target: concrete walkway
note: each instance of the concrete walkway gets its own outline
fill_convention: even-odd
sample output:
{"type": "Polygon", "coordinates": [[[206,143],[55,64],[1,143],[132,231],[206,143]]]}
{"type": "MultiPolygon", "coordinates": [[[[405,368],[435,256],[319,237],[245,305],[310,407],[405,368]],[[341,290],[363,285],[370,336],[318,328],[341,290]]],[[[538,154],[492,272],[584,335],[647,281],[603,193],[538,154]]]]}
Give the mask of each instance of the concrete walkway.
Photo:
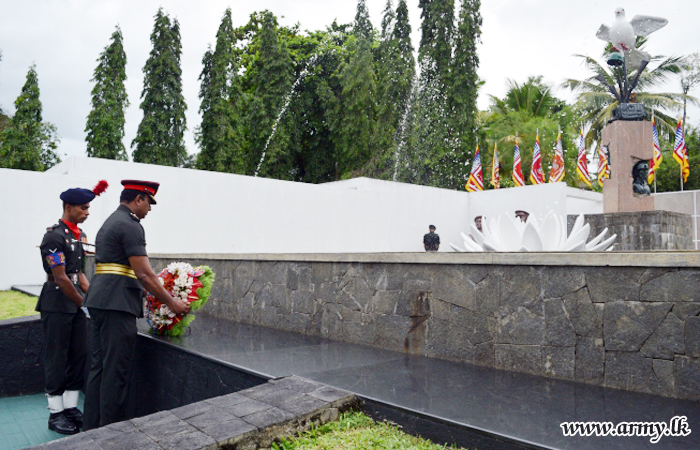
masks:
{"type": "Polygon", "coordinates": [[[198,314],[187,336],[173,339],[161,338],[185,349],[272,377],[297,375],[377,400],[505,438],[518,440],[536,447],[567,450],[638,449],[700,449],[700,403],[618,390],[497,370],[425,357],[416,356],[238,323],[198,314]],[[692,433],[685,437],[663,436],[658,444],[651,444],[649,437],[564,437],[560,425],[563,421],[630,422],[669,422],[674,416],[686,416],[692,433]]]}

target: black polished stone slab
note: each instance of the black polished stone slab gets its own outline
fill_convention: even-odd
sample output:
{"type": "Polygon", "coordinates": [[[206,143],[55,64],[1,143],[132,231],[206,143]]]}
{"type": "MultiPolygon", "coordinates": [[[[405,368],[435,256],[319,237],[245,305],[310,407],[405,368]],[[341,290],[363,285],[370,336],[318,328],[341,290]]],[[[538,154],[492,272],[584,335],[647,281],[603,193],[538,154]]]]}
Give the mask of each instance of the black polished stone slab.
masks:
{"type": "Polygon", "coordinates": [[[39,297],[40,296],[43,285],[16,285],[11,287],[11,289],[31,296],[39,297]]]}
{"type": "MultiPolygon", "coordinates": [[[[674,399],[558,380],[417,356],[237,323],[204,315],[198,315],[188,335],[180,338],[159,338],[179,347],[271,377],[297,375],[355,393],[368,399],[405,411],[414,411],[437,422],[467,427],[476,434],[505,442],[516,441],[529,448],[549,448],[567,450],[700,449],[700,403],[674,399]],[[560,426],[560,422],[668,422],[675,416],[686,416],[692,433],[686,437],[662,437],[658,444],[652,444],[648,437],[564,437],[560,426]]],[[[486,439],[478,448],[482,450],[491,446],[486,439]]]]}

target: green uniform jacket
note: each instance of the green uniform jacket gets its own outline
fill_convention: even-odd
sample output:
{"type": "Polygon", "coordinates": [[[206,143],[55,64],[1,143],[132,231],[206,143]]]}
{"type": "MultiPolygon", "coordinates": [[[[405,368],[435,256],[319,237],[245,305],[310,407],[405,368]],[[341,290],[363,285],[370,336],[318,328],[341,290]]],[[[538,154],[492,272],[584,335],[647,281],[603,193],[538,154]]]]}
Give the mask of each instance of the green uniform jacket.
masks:
{"type": "MultiPolygon", "coordinates": [[[[116,211],[107,219],[98,232],[95,243],[96,247],[95,259],[97,263],[115,263],[129,266],[129,256],[147,256],[146,248],[145,233],[138,218],[126,206],[120,205],[116,211]]],[[[110,274],[96,274],[91,281],[84,303],[88,308],[122,311],[132,314],[137,317],[143,317],[142,285],[138,280],[126,276],[110,274]]]]}
{"type": "MultiPolygon", "coordinates": [[[[80,293],[81,291],[77,282],[77,274],[81,272],[85,255],[81,241],[76,239],[64,222],[60,221],[47,229],[40,246],[43,267],[47,275],[53,274],[51,268],[60,265],[65,265],[65,271],[80,293]]],[[[78,312],[78,306],[64,294],[56,283],[47,281],[44,284],[35,309],[41,312],[74,313],[78,312]]],[[[81,230],[81,239],[86,242],[86,234],[81,230]]]]}

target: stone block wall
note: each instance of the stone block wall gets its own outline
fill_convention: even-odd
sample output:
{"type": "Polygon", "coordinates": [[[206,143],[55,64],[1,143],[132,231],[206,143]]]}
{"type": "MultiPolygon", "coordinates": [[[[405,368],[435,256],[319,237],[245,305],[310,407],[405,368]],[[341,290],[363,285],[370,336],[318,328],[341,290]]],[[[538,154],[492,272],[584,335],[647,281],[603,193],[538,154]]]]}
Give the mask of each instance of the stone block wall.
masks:
{"type": "Polygon", "coordinates": [[[405,352],[531,374],[672,397],[700,400],[700,255],[690,252],[655,254],[489,254],[272,255],[163,255],[151,258],[156,270],[175,260],[211,265],[217,277],[210,301],[203,310],[209,314],[242,322],[405,352]]]}
{"type": "Polygon", "coordinates": [[[44,360],[45,342],[41,322],[38,315],[12,319],[0,320],[0,397],[32,394],[44,391],[44,360]]]}
{"type": "MultiPolygon", "coordinates": [[[[617,233],[617,237],[613,251],[681,250],[690,250],[695,248],[694,241],[693,219],[691,215],[681,213],[665,211],[643,211],[639,212],[627,212],[585,215],[585,219],[591,228],[590,237],[596,236],[607,227],[609,236],[617,233]]],[[[570,214],[568,218],[568,231],[570,232],[577,217],[570,214]]]]}

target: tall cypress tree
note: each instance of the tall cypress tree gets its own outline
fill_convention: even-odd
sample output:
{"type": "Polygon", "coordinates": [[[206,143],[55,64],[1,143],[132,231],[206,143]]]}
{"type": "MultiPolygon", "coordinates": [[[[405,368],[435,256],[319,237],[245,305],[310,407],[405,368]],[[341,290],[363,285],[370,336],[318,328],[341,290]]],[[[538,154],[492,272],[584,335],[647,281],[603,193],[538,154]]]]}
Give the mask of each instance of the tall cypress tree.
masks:
{"type": "Polygon", "coordinates": [[[480,38],[482,19],[480,13],[480,0],[462,0],[455,38],[455,48],[451,74],[451,91],[448,97],[448,106],[453,123],[452,127],[456,140],[456,147],[453,159],[446,168],[452,174],[451,179],[455,181],[451,187],[461,188],[468,177],[469,165],[476,145],[477,125],[477,101],[479,82],[477,72],[479,61],[476,45],[480,38]]]}
{"type": "Polygon", "coordinates": [[[187,157],[183,137],[186,126],[185,112],[186,106],[182,91],[181,69],[180,65],[181,47],[179,24],[175,18],[172,23],[161,7],[156,15],[154,29],[151,35],[152,50],[143,70],[145,75],[141,106],[144,116],[139,126],[136,138],[132,142],[131,147],[135,149],[133,153],[133,161],[138,162],[174,166],[182,166],[187,157]]]}
{"type": "Polygon", "coordinates": [[[28,71],[25,83],[19,96],[14,103],[17,111],[10,121],[10,127],[5,129],[0,135],[0,167],[26,170],[43,171],[61,161],[55,153],[58,141],[55,126],[49,123],[42,123],[42,106],[36,70],[34,64],[28,71]]]}
{"type": "Polygon", "coordinates": [[[86,128],[87,156],[121,160],[127,160],[127,153],[123,142],[125,118],[124,111],[129,104],[125,87],[126,75],[125,67],[126,63],[126,55],[123,48],[123,39],[121,29],[117,26],[111,37],[111,42],[100,55],[93,79],[95,85],[92,91],[92,109],[87,118],[86,128]]]}
{"type": "Polygon", "coordinates": [[[200,76],[201,84],[199,95],[201,102],[199,111],[202,115],[202,122],[195,132],[195,139],[200,148],[196,163],[198,169],[239,173],[245,173],[246,162],[243,152],[243,136],[241,115],[241,91],[238,79],[238,59],[234,52],[237,40],[233,29],[230,8],[227,8],[217,33],[216,47],[213,53],[210,48],[203,57],[203,70],[200,76]]]}
{"type": "Polygon", "coordinates": [[[249,120],[248,120],[250,147],[248,162],[248,174],[256,173],[260,164],[259,175],[270,178],[293,179],[291,150],[289,146],[289,135],[286,129],[285,116],[280,116],[292,88],[294,70],[294,66],[286,46],[279,41],[276,20],[272,13],[268,12],[264,15],[263,23],[257,38],[259,42],[259,56],[253,65],[253,86],[255,86],[254,96],[249,107],[249,120]],[[264,162],[260,163],[264,151],[265,153],[264,162]],[[277,128],[273,128],[279,116],[277,128]],[[274,130],[274,136],[270,139],[274,130]]]}
{"type": "Polygon", "coordinates": [[[447,89],[449,85],[454,23],[454,0],[420,0],[419,5],[422,10],[422,33],[419,51],[420,80],[414,116],[416,120],[412,138],[416,144],[411,150],[412,182],[442,187],[451,184],[449,177],[443,170],[447,155],[453,150],[454,144],[451,139],[451,125],[447,102],[447,89]]]}
{"type": "Polygon", "coordinates": [[[367,175],[388,179],[393,178],[395,161],[397,148],[404,137],[401,132],[401,125],[407,111],[411,87],[415,73],[415,60],[413,54],[413,48],[410,37],[411,29],[408,17],[408,10],[405,0],[399,1],[396,11],[392,10],[391,0],[388,0],[384,11],[378,61],[378,125],[377,136],[378,150],[383,153],[382,158],[373,172],[366,171],[367,175]]]}
{"type": "Polygon", "coordinates": [[[373,54],[371,50],[373,31],[369,18],[364,0],[358,0],[356,19],[353,27],[355,33],[355,39],[349,43],[352,55],[340,72],[342,116],[340,123],[340,173],[348,176],[352,171],[360,169],[375,155],[376,149],[377,110],[376,87],[377,83],[374,68],[373,54]]]}

